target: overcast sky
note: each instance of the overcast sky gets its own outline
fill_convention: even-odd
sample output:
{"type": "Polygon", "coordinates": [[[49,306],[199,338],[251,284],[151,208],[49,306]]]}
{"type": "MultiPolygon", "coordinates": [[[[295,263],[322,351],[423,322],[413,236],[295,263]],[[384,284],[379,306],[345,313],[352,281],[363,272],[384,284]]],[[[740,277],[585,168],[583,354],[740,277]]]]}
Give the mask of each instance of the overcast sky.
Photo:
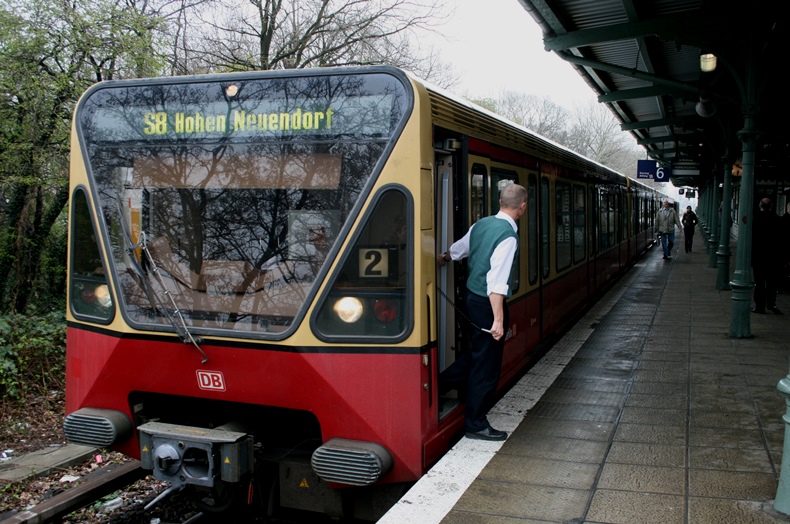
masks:
{"type": "Polygon", "coordinates": [[[461,80],[451,91],[461,96],[477,98],[494,98],[504,90],[550,97],[555,102],[569,109],[576,103],[595,99],[593,91],[576,72],[571,64],[544,50],[541,29],[517,0],[450,0],[447,5],[455,5],[454,15],[437,30],[438,34],[429,39],[440,52],[444,61],[452,65],[461,80]]]}

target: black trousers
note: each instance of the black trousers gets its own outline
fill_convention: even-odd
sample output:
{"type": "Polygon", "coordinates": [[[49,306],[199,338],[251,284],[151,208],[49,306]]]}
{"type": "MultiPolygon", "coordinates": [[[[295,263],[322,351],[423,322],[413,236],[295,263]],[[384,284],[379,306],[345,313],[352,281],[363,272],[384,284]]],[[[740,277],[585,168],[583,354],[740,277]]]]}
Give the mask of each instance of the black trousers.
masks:
{"type": "Polygon", "coordinates": [[[689,253],[692,249],[693,238],[695,229],[693,228],[684,228],[685,251],[689,253]]]}
{"type": "MultiPolygon", "coordinates": [[[[488,410],[493,402],[501,370],[505,335],[498,342],[490,334],[470,326],[471,349],[461,354],[458,359],[440,375],[440,389],[466,388],[465,432],[479,432],[491,426],[486,415],[488,410]]],[[[493,311],[488,298],[467,292],[466,303],[467,315],[470,321],[481,328],[489,329],[493,322],[493,311]]],[[[509,324],[509,312],[505,303],[504,308],[504,327],[507,332],[509,324]]]]}
{"type": "Polygon", "coordinates": [[[755,286],[754,295],[755,309],[759,311],[765,311],[766,308],[772,308],[776,306],[776,300],[778,285],[780,277],[780,267],[775,264],[759,264],[752,267],[755,286]]]}

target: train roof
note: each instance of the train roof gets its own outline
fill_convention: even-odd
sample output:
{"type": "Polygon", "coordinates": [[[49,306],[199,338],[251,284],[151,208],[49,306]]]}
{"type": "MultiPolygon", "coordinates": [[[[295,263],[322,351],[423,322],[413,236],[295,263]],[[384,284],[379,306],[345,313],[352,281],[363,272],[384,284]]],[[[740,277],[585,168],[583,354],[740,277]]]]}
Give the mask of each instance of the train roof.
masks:
{"type": "Polygon", "coordinates": [[[506,118],[420,78],[406,71],[411,80],[423,86],[429,92],[432,113],[436,122],[445,125],[451,129],[459,129],[466,134],[488,139],[503,145],[529,151],[539,157],[579,171],[600,179],[617,180],[650,192],[661,192],[637,180],[631,178],[560,144],[506,118]]]}

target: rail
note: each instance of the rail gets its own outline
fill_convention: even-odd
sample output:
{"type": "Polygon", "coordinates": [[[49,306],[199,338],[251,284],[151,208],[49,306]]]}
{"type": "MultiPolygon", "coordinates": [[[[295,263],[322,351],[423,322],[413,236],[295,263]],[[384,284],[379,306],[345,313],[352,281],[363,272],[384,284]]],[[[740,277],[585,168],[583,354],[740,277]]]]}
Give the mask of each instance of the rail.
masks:
{"type": "Polygon", "coordinates": [[[139,461],[131,461],[115,467],[110,466],[101,470],[92,478],[80,485],[67,490],[32,508],[10,516],[1,520],[2,524],[33,524],[53,522],[68,514],[77,510],[106,495],[145,477],[148,472],[141,468],[139,461]]]}

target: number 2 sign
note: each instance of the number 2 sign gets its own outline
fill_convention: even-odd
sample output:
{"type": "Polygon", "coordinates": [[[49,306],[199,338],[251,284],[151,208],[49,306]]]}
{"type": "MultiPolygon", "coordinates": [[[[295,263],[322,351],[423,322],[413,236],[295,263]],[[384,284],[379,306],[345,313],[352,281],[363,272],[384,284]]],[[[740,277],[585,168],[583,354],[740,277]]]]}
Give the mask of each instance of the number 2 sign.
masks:
{"type": "Polygon", "coordinates": [[[387,249],[365,248],[359,250],[359,278],[383,278],[388,276],[389,272],[389,254],[387,249]]]}

